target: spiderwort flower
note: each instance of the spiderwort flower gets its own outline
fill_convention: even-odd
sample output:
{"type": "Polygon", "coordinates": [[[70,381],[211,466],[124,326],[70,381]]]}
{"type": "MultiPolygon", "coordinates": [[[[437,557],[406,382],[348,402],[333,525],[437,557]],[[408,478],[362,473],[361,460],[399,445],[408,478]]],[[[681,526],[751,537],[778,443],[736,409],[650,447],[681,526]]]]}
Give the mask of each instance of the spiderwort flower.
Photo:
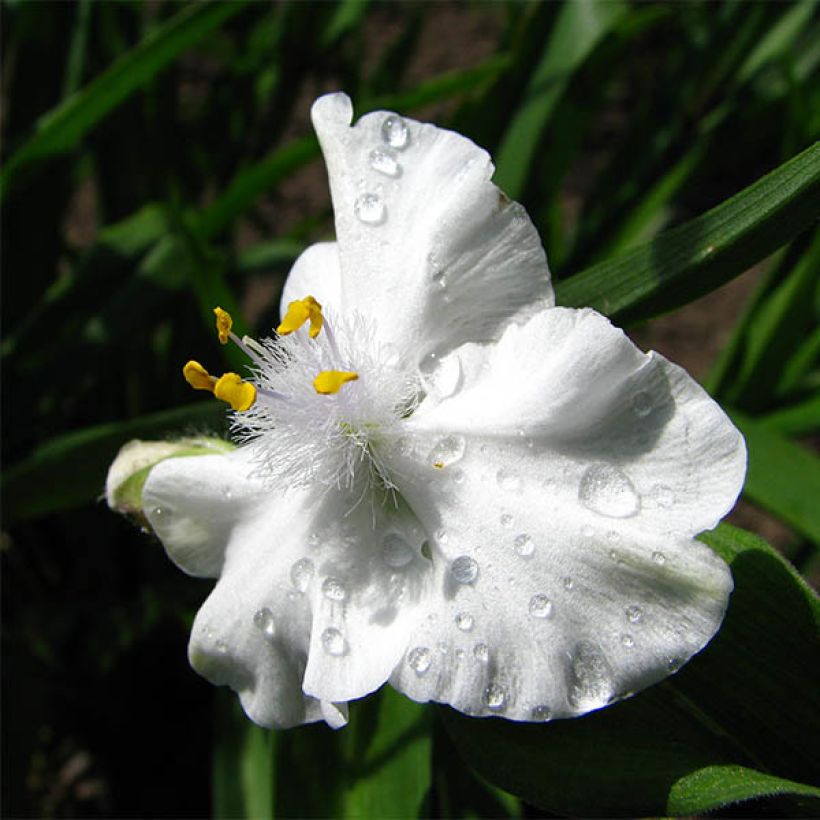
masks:
{"type": "Polygon", "coordinates": [[[323,719],[335,727],[345,723],[347,704],[389,682],[414,700],[447,702],[465,713],[534,721],[581,715],[639,690],[675,671],[710,640],[721,622],[733,584],[727,566],[693,537],[728,513],[742,485],[746,461],[744,440],[721,410],[684,371],[654,352],[645,354],[595,311],[555,308],[544,251],[527,213],[490,183],[493,167],[487,153],[457,134],[384,112],[366,115],[353,127],[351,100],[336,93],[317,99],[311,114],[327,161],[338,241],[311,246],[298,259],[286,283],[278,336],[258,341],[233,335],[229,314],[216,309],[220,342],[235,341],[248,356],[252,376],[212,376],[195,361],[184,367],[188,382],[230,403],[239,447],[232,453],[170,459],[153,467],[142,490],[145,514],[173,560],[189,574],[219,579],[196,617],[189,646],[190,662],[206,679],[235,688],[248,715],[260,725],[282,727],[323,719]]]}

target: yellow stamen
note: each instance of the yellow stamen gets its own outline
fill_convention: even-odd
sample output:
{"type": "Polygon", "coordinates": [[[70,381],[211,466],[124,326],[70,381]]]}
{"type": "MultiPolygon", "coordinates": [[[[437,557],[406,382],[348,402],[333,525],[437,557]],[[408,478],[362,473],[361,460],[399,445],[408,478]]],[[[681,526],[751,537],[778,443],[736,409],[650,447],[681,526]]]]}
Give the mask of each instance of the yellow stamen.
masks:
{"type": "Polygon", "coordinates": [[[439,469],[443,469],[445,465],[444,466],[444,462],[440,461],[434,461],[433,464],[434,468],[439,469]]]}
{"type": "Polygon", "coordinates": [[[183,375],[186,380],[194,389],[201,390],[207,390],[213,394],[217,379],[209,374],[207,370],[198,362],[192,360],[187,362],[183,369],[183,375]]]}
{"type": "Polygon", "coordinates": [[[313,384],[317,393],[324,395],[336,394],[345,383],[359,379],[356,372],[330,370],[320,372],[314,380],[313,384]]]}
{"type": "Polygon", "coordinates": [[[257,391],[252,383],[242,380],[237,373],[229,372],[221,376],[216,382],[213,393],[217,398],[230,404],[233,410],[242,412],[247,410],[255,403],[257,391]]]}
{"type": "Polygon", "coordinates": [[[216,317],[216,327],[220,343],[224,345],[228,342],[233,323],[231,315],[221,307],[217,306],[213,311],[216,317]]]}
{"type": "Polygon", "coordinates": [[[306,322],[310,322],[309,336],[314,339],[321,330],[323,323],[322,307],[314,297],[308,295],[303,299],[290,302],[285,315],[281,323],[277,328],[277,332],[281,335],[287,335],[301,328],[306,322]]]}

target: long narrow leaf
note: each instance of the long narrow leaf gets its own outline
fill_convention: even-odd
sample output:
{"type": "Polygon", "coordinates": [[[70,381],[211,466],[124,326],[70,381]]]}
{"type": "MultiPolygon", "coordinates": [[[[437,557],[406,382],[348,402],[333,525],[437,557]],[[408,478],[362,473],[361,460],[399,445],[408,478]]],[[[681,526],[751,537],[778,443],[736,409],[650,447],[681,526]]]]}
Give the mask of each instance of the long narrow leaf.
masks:
{"type": "Polygon", "coordinates": [[[813,224],[820,215],[820,146],[818,142],[730,199],[697,218],[613,259],[595,265],[557,284],[558,303],[569,306],[591,306],[623,323],[640,321],[686,303],[730,280],[813,224]]]}

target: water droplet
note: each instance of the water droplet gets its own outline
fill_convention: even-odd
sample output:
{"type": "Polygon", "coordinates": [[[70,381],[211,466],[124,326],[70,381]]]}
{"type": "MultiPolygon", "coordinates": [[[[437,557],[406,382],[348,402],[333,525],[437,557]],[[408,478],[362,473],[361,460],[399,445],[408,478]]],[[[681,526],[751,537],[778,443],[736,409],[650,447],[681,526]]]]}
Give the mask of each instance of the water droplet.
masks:
{"type": "Polygon", "coordinates": [[[476,643],[473,648],[473,654],[476,659],[481,662],[487,662],[489,658],[489,649],[486,643],[476,643]]]}
{"type": "Polygon", "coordinates": [[[460,648],[456,650],[455,654],[456,658],[460,660],[463,659],[464,655],[464,650],[460,648]]]}
{"type": "Polygon", "coordinates": [[[354,213],[361,222],[370,225],[377,225],[382,223],[386,216],[386,208],[378,195],[371,193],[366,193],[359,196],[354,203],[354,213]]]}
{"type": "Polygon", "coordinates": [[[455,484],[462,484],[465,479],[465,475],[462,469],[457,469],[452,472],[452,479],[455,484]]]}
{"type": "Polygon", "coordinates": [[[155,506],[152,511],[153,516],[157,517],[161,517],[167,514],[167,510],[160,506],[155,506]]]}
{"type": "Polygon", "coordinates": [[[296,561],[292,566],[290,572],[291,581],[294,587],[301,592],[305,592],[311,582],[314,572],[314,566],[312,560],[303,558],[296,561]]]}
{"type": "Polygon", "coordinates": [[[233,496],[232,489],[229,487],[225,487],[222,491],[222,495],[225,500],[231,500],[232,496],[233,496]]]}
{"type": "Polygon", "coordinates": [[[272,639],[275,635],[276,630],[275,625],[274,616],[269,608],[260,608],[255,614],[253,620],[255,627],[261,631],[268,639],[272,639]]]}
{"type": "Polygon", "coordinates": [[[573,589],[574,585],[574,581],[571,577],[567,576],[562,579],[562,584],[565,590],[569,591],[573,589]]]}
{"type": "Polygon", "coordinates": [[[652,411],[653,407],[651,396],[648,393],[641,391],[636,393],[632,400],[632,406],[635,413],[640,417],[645,417],[652,411]]]}
{"type": "Polygon", "coordinates": [[[456,558],[451,564],[450,571],[455,581],[459,584],[465,585],[474,583],[477,578],[479,573],[479,565],[474,559],[466,555],[463,555],[456,558]]]}
{"type": "Polygon", "coordinates": [[[514,540],[514,547],[517,554],[521,557],[527,558],[533,556],[535,549],[535,545],[533,539],[527,534],[522,533],[516,536],[514,540]]]}
{"type": "Polygon", "coordinates": [[[468,613],[462,612],[456,615],[454,620],[459,630],[466,632],[471,631],[474,625],[474,617],[468,613]]]}
{"type": "Polygon", "coordinates": [[[402,169],[396,158],[395,154],[387,148],[380,147],[371,151],[369,157],[369,161],[372,168],[380,173],[393,178],[400,177],[402,169]]]}
{"type": "Polygon", "coordinates": [[[632,605],[625,610],[626,617],[629,622],[635,624],[640,623],[643,617],[643,611],[641,607],[637,605],[632,605]]]}
{"type": "Polygon", "coordinates": [[[290,590],[287,595],[288,599],[292,601],[296,601],[303,597],[303,593],[302,593],[297,590],[290,590]]]}
{"type": "Polygon", "coordinates": [[[681,668],[684,662],[681,658],[671,656],[666,659],[667,668],[668,668],[670,672],[674,672],[681,668]]]}
{"type": "Polygon", "coordinates": [[[345,639],[340,631],[333,627],[328,627],[322,632],[321,639],[324,650],[329,654],[333,656],[342,656],[347,650],[347,644],[345,639]]]}
{"type": "Polygon", "coordinates": [[[635,646],[635,642],[632,636],[628,634],[623,634],[620,639],[623,646],[627,648],[632,648],[635,646]]]}
{"type": "Polygon", "coordinates": [[[516,492],[520,490],[522,485],[522,482],[519,476],[504,469],[499,469],[496,475],[497,483],[501,489],[510,492],[516,492]]]}
{"type": "Polygon", "coordinates": [[[505,513],[501,515],[499,520],[502,526],[506,527],[510,527],[513,522],[513,517],[510,513],[505,513]]]}
{"type": "Polygon", "coordinates": [[[600,707],[610,702],[614,693],[611,670],[603,654],[595,644],[585,641],[578,643],[570,658],[570,662],[567,669],[568,700],[575,709],[586,711],[600,707]]]}
{"type": "Polygon", "coordinates": [[[310,547],[316,547],[320,544],[320,539],[319,534],[314,532],[309,535],[308,539],[308,543],[310,547]]]}
{"type": "Polygon", "coordinates": [[[551,709],[545,705],[537,705],[532,708],[530,715],[532,721],[546,721],[550,720],[552,713],[551,709]]]}
{"type": "Polygon", "coordinates": [[[501,711],[505,708],[507,701],[507,692],[502,686],[496,683],[491,683],[485,689],[483,695],[484,704],[490,709],[494,711],[501,711]]]}
{"type": "Polygon", "coordinates": [[[633,517],[640,509],[640,499],[629,477],[621,470],[615,466],[603,463],[596,463],[587,468],[580,482],[578,494],[580,501],[590,510],[601,515],[617,518],[633,517]]]}
{"type": "Polygon", "coordinates": [[[612,543],[618,543],[621,541],[621,537],[619,533],[615,531],[609,531],[607,534],[607,539],[612,543]]]}
{"type": "Polygon", "coordinates": [[[322,592],[327,599],[339,602],[344,600],[347,595],[347,591],[344,585],[339,579],[332,577],[327,577],[322,584],[322,592]]]}
{"type": "Polygon", "coordinates": [[[552,617],[553,613],[553,604],[545,594],[540,593],[533,595],[529,602],[528,608],[531,616],[540,619],[547,619],[552,617]]]}
{"type": "Polygon", "coordinates": [[[653,562],[659,565],[663,565],[667,561],[665,554],[659,551],[652,552],[652,558],[653,562]]]}
{"type": "Polygon", "coordinates": [[[431,655],[430,650],[426,647],[416,647],[409,652],[407,658],[407,663],[414,671],[419,676],[423,675],[427,672],[431,665],[431,655]]]}
{"type": "Polygon", "coordinates": [[[409,142],[409,130],[405,121],[399,115],[389,115],[384,119],[381,129],[382,138],[385,143],[392,148],[399,150],[404,150],[407,146],[409,142]]]}
{"type": "Polygon", "coordinates": [[[422,556],[426,559],[432,562],[432,548],[430,543],[428,540],[424,540],[421,545],[420,550],[422,556]]]}
{"type": "Polygon", "coordinates": [[[661,508],[666,509],[673,505],[675,498],[673,490],[667,485],[658,484],[653,487],[651,491],[651,495],[657,506],[661,508]]]}
{"type": "Polygon", "coordinates": [[[439,440],[429,454],[428,459],[434,466],[440,469],[455,463],[461,459],[464,455],[466,447],[466,441],[464,437],[460,435],[450,435],[439,440]]]}
{"type": "Polygon", "coordinates": [[[433,386],[436,394],[441,398],[447,398],[453,395],[461,386],[463,379],[463,373],[460,359],[457,354],[453,354],[443,359],[435,374],[435,378],[433,386]]]}
{"type": "Polygon", "coordinates": [[[389,566],[396,568],[403,568],[413,560],[413,550],[409,543],[400,534],[391,532],[384,536],[382,548],[384,562],[389,566]]]}
{"type": "Polygon", "coordinates": [[[223,639],[218,639],[215,644],[217,651],[221,654],[226,654],[228,650],[227,644],[223,639]]]}
{"type": "Polygon", "coordinates": [[[443,290],[447,288],[447,282],[446,277],[444,272],[438,269],[432,276],[433,283],[443,290]]]}

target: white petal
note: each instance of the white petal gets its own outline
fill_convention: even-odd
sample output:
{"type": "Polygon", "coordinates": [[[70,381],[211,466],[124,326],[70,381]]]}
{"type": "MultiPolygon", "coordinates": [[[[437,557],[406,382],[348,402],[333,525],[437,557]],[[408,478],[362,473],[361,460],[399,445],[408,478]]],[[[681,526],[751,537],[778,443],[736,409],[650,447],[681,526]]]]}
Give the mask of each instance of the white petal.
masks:
{"type": "Polygon", "coordinates": [[[376,318],[381,341],[407,348],[407,340],[413,339],[418,362],[431,352],[441,353],[467,340],[483,341],[496,338],[503,324],[554,303],[546,259],[536,231],[522,207],[510,201],[490,182],[493,166],[487,153],[459,134],[384,112],[366,114],[351,129],[352,107],[348,97],[338,93],[318,99],[311,114],[327,163],[334,208],[342,274],[343,309],[360,311],[376,318]]]}
{"type": "Polygon", "coordinates": [[[442,400],[433,393],[409,420],[409,429],[443,437],[456,433],[498,441],[529,442],[516,469],[541,481],[550,481],[571,489],[572,509],[606,518],[628,517],[649,534],[669,529],[689,536],[712,527],[731,509],[742,487],[746,465],[745,441],[720,408],[686,372],[654,353],[644,354],[619,330],[594,311],[556,308],[541,313],[522,326],[511,326],[496,346],[466,345],[450,357],[458,357],[463,386],[451,397],[442,400]]]}
{"type": "Polygon", "coordinates": [[[402,656],[409,635],[420,616],[419,607],[427,598],[433,568],[421,552],[425,537],[416,520],[406,510],[391,508],[389,500],[384,507],[364,502],[342,519],[341,515],[316,531],[319,543],[316,582],[312,588],[313,624],[304,687],[305,692],[324,701],[345,701],[361,697],[375,690],[386,681],[402,656]]]}
{"type": "Polygon", "coordinates": [[[329,308],[333,311],[340,310],[340,293],[341,281],[338,248],[336,242],[321,242],[308,247],[296,260],[286,280],[281,300],[281,309],[283,317],[290,302],[302,299],[309,295],[313,296],[325,309],[329,308]]]}
{"type": "Polygon", "coordinates": [[[226,544],[235,525],[249,505],[253,505],[264,492],[262,484],[249,478],[249,451],[240,449],[228,454],[173,458],[160,463],[151,470],[143,488],[143,509],[149,522],[175,564],[188,574],[200,577],[218,577],[222,568],[226,544]]]}
{"type": "Polygon", "coordinates": [[[634,525],[631,519],[602,520],[577,504],[577,488],[542,483],[542,476],[526,469],[529,450],[524,443],[470,441],[461,459],[440,469],[426,467],[413,476],[409,464],[402,465],[408,478],[401,490],[424,524],[437,532],[434,554],[435,592],[428,604],[430,614],[413,633],[404,662],[390,682],[415,700],[440,700],[473,715],[500,715],[517,720],[539,720],[583,714],[636,691],[670,674],[707,643],[721,622],[732,585],[727,566],[706,547],[691,539],[659,529],[655,533],[634,525]]]}

